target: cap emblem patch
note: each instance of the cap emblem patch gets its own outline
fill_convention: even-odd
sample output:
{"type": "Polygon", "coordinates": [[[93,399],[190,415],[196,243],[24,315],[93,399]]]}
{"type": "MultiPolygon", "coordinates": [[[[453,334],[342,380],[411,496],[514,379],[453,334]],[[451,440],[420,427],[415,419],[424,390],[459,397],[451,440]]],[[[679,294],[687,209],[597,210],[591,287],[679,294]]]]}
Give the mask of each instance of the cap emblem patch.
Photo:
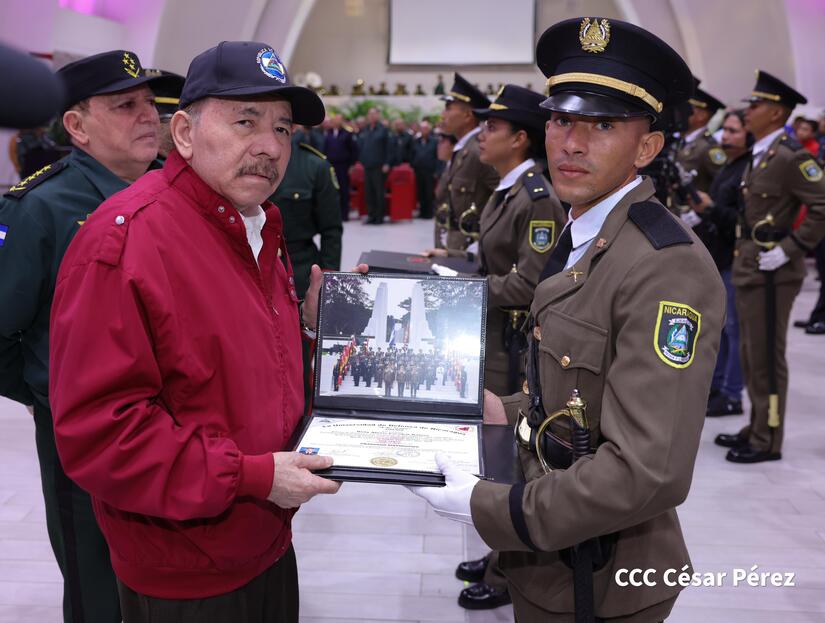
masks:
{"type": "Polygon", "coordinates": [[[124,52],[122,61],[124,66],[124,71],[133,78],[139,77],[140,73],[140,67],[135,59],[128,52],[124,52]]]}
{"type": "Polygon", "coordinates": [[[611,28],[608,19],[604,18],[599,21],[598,18],[584,18],[580,25],[579,38],[582,48],[585,52],[599,53],[604,52],[610,40],[610,32],[611,28]]]}
{"type": "Polygon", "coordinates": [[[263,73],[270,78],[276,79],[282,83],[286,83],[286,71],[284,66],[275,52],[270,48],[264,48],[257,55],[257,62],[263,73]]]}

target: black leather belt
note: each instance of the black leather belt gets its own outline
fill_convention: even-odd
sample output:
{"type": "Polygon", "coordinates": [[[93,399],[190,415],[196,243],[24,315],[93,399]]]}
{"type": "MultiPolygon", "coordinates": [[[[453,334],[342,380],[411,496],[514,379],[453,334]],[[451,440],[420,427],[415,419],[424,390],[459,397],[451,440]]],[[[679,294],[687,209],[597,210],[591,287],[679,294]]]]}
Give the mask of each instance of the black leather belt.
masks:
{"type": "MultiPolygon", "coordinates": [[[[781,229],[769,227],[759,227],[757,231],[757,238],[763,242],[779,242],[793,233],[788,229],[781,229]]],[[[737,238],[752,239],[753,229],[749,226],[740,223],[737,228],[737,238]]]]}

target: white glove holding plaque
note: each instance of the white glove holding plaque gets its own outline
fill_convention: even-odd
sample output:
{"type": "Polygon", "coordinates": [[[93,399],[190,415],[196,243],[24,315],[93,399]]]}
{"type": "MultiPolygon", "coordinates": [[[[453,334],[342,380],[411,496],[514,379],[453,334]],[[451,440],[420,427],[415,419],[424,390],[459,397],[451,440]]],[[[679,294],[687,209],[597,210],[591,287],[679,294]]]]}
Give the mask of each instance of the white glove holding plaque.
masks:
{"type": "Polygon", "coordinates": [[[426,500],[439,516],[472,525],[470,501],[473,489],[479,481],[477,477],[460,469],[443,453],[436,453],[435,458],[438,469],[445,475],[446,487],[406,487],[414,494],[426,500]]]}
{"type": "Polygon", "coordinates": [[[702,218],[692,209],[687,212],[681,214],[680,217],[683,222],[689,227],[693,228],[702,223],[702,218]]]}
{"type": "Polygon", "coordinates": [[[768,251],[763,251],[759,253],[759,270],[764,271],[774,271],[787,263],[790,259],[785,252],[780,246],[777,246],[768,251]]]}

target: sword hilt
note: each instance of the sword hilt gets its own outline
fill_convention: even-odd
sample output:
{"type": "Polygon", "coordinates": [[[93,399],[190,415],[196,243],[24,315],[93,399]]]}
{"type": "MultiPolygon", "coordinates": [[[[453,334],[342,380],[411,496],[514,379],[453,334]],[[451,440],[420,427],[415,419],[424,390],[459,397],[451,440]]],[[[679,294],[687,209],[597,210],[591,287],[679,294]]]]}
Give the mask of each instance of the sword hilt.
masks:
{"type": "Polygon", "coordinates": [[[768,250],[773,249],[777,243],[773,241],[763,241],[758,239],[757,234],[760,228],[765,227],[769,227],[774,225],[774,217],[769,213],[765,218],[755,223],[751,230],[751,237],[753,242],[758,246],[768,250]]]}

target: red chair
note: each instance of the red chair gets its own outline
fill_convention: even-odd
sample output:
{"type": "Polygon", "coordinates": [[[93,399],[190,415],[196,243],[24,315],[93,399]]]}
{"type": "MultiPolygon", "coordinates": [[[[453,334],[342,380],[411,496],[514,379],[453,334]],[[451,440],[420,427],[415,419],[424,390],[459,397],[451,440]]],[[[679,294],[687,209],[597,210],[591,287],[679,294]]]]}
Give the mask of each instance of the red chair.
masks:
{"type": "Polygon", "coordinates": [[[358,210],[359,214],[363,216],[367,213],[365,197],[365,173],[363,165],[357,161],[349,170],[350,192],[350,209],[354,208],[358,210]]]}
{"type": "Polygon", "coordinates": [[[391,221],[411,220],[417,199],[416,194],[417,193],[414,172],[408,163],[404,163],[393,168],[387,177],[386,187],[388,191],[386,195],[387,203],[387,211],[390,216],[391,221]]]}

